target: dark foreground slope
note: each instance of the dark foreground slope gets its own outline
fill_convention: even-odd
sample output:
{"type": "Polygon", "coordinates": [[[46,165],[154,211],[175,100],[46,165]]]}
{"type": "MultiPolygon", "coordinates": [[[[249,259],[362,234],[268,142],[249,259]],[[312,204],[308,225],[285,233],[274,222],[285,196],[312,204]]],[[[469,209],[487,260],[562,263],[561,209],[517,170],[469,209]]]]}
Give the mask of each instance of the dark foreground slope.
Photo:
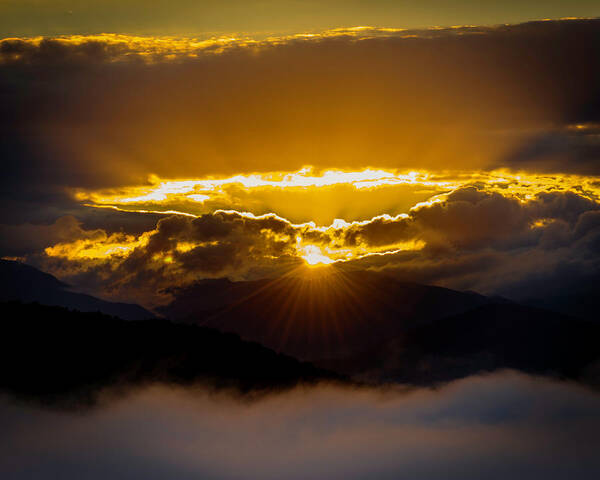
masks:
{"type": "Polygon", "coordinates": [[[60,281],[50,274],[42,272],[33,267],[19,262],[4,260],[0,260],[0,301],[10,301],[37,302],[42,304],[60,306],[85,312],[100,312],[129,320],[140,320],[156,317],[151,312],[138,305],[134,304],[105,301],[90,295],[75,292],[70,290],[68,285],[60,281]]]}
{"type": "Polygon", "coordinates": [[[238,336],[196,326],[176,324],[162,320],[126,321],[96,313],[82,313],[55,307],[12,302],[0,304],[0,390],[25,398],[58,405],[93,404],[101,390],[108,387],[125,389],[154,382],[188,385],[200,383],[212,388],[229,388],[244,393],[285,388],[301,383],[340,379],[340,377],[253,343],[242,341],[238,336]]]}

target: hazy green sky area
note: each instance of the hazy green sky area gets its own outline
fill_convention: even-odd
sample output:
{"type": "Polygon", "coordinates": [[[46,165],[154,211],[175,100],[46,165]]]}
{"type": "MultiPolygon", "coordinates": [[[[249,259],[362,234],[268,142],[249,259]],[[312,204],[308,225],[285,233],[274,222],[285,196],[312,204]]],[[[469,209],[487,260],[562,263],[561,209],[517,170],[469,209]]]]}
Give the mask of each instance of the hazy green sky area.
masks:
{"type": "Polygon", "coordinates": [[[467,24],[477,25],[521,22],[534,19],[572,17],[600,17],[600,0],[557,0],[535,1],[513,0],[500,1],[480,0],[459,0],[455,1],[437,0],[0,0],[0,37],[76,34],[114,33],[165,35],[200,35],[239,32],[259,34],[299,32],[345,26],[367,25],[371,26],[413,28],[467,24]]]}

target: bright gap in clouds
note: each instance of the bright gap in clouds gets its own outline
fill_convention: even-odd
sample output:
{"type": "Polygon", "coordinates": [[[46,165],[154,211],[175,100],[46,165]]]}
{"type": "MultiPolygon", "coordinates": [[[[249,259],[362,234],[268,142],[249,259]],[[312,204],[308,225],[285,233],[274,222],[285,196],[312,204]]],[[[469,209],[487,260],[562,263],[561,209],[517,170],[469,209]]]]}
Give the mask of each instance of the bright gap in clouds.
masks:
{"type": "Polygon", "coordinates": [[[442,199],[444,195],[459,188],[473,185],[486,190],[516,197],[524,202],[545,191],[576,191],[580,195],[593,200],[600,197],[600,183],[595,176],[557,174],[540,175],[533,172],[518,172],[506,170],[484,171],[403,171],[366,168],[362,170],[317,170],[309,165],[297,171],[287,171],[239,174],[223,178],[169,179],[151,175],[148,184],[98,190],[78,189],[72,192],[77,200],[91,207],[106,207],[129,212],[179,213],[196,216],[220,210],[229,210],[260,215],[273,213],[297,224],[312,222],[317,226],[333,226],[337,218],[349,222],[367,220],[382,214],[395,215],[407,213],[412,209],[442,199]]]}
{"type": "Polygon", "coordinates": [[[300,248],[301,257],[309,266],[314,267],[325,266],[330,264],[334,262],[334,260],[324,255],[320,248],[315,245],[308,245],[300,248]]]}

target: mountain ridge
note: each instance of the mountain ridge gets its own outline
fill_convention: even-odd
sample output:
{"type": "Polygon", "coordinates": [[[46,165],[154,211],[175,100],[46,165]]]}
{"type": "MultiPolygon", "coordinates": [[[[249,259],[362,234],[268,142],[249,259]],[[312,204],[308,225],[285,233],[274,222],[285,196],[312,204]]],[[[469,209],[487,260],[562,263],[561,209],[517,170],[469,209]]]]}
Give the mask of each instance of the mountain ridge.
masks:
{"type": "Polygon", "coordinates": [[[54,306],[60,306],[85,312],[100,312],[122,318],[126,320],[139,320],[156,317],[156,315],[137,304],[106,301],[90,295],[69,290],[71,287],[54,276],[29,265],[16,261],[0,259],[0,302],[21,301],[27,303],[36,302],[42,304],[54,306]]]}
{"type": "Polygon", "coordinates": [[[275,350],[363,381],[388,381],[420,385],[433,385],[476,373],[511,368],[529,373],[581,380],[590,384],[600,383],[600,362],[597,373],[585,372],[600,356],[595,346],[600,340],[600,325],[587,320],[510,301],[501,297],[486,297],[474,292],[464,292],[400,281],[391,276],[374,272],[338,272],[329,269],[330,274],[304,277],[300,275],[251,282],[205,281],[178,291],[172,304],[162,308],[160,312],[174,320],[206,326],[237,334],[247,340],[258,342],[275,350]],[[176,318],[183,311],[188,316],[176,318]]]}
{"type": "Polygon", "coordinates": [[[0,327],[0,389],[16,397],[52,406],[71,408],[96,405],[101,399],[102,392],[125,393],[133,388],[154,384],[188,386],[201,385],[217,391],[225,390],[244,395],[252,395],[290,388],[300,384],[313,384],[320,381],[347,382],[343,376],[275,352],[257,343],[244,341],[237,336],[202,327],[173,323],[163,319],[133,321],[123,320],[100,313],[71,311],[61,307],[13,302],[0,303],[1,318],[0,327]]]}
{"type": "Polygon", "coordinates": [[[325,274],[321,272],[286,276],[274,279],[242,282],[205,281],[174,291],[175,299],[168,305],[158,309],[159,313],[172,320],[198,324],[236,333],[249,340],[256,341],[276,350],[310,361],[322,357],[325,351],[333,356],[364,348],[365,341],[379,342],[381,338],[399,335],[409,323],[420,324],[466,311],[477,306],[500,301],[471,292],[460,292],[436,286],[428,286],[398,280],[382,273],[365,271],[340,271],[331,267],[325,274]]]}

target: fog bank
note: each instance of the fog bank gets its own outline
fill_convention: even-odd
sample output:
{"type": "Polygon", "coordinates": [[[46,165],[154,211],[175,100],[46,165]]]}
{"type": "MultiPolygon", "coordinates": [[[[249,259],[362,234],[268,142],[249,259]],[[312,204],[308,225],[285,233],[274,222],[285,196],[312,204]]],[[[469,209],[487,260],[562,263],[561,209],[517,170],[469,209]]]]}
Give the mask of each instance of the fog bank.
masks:
{"type": "Polygon", "coordinates": [[[457,381],[438,390],[389,391],[343,389],[335,387],[300,389],[244,404],[228,395],[162,387],[154,387],[109,401],[102,407],[88,412],[70,413],[36,409],[3,400],[0,412],[1,433],[0,476],[16,480],[36,478],[121,479],[208,479],[319,479],[405,478],[416,479],[597,478],[600,473],[597,432],[600,426],[600,395],[572,385],[557,383],[509,372],[457,381]]]}

